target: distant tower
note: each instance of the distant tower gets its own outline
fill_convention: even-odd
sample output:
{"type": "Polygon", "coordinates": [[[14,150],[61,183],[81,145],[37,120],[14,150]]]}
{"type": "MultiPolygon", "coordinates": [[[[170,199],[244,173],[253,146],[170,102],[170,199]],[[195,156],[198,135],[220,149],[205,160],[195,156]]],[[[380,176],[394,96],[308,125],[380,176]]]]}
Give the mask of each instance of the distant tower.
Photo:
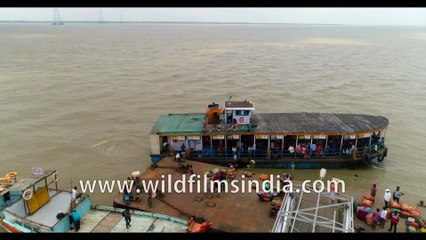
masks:
{"type": "Polygon", "coordinates": [[[58,8],[54,8],[53,11],[53,16],[52,25],[63,25],[63,21],[61,19],[60,15],[59,10],[58,8]]]}
{"type": "Polygon", "coordinates": [[[102,24],[104,24],[105,23],[103,17],[103,13],[101,8],[99,8],[99,22],[97,23],[102,24]]]}

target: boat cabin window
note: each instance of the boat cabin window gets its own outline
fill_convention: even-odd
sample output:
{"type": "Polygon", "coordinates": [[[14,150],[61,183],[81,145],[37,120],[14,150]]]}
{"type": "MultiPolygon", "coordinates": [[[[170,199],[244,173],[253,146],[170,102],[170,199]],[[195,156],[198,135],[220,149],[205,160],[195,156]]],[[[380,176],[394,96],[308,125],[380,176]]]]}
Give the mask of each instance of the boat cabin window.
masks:
{"type": "Polygon", "coordinates": [[[299,135],[298,137],[298,141],[296,146],[295,149],[297,153],[297,156],[302,157],[308,154],[311,143],[311,136],[309,135],[299,135]]]}
{"type": "Polygon", "coordinates": [[[248,157],[249,155],[249,148],[252,149],[254,144],[254,136],[249,134],[250,135],[241,135],[241,144],[242,142],[241,150],[242,148],[241,155],[243,157],[248,157]]]}
{"type": "Polygon", "coordinates": [[[355,141],[355,135],[345,135],[343,138],[342,153],[348,155],[352,154],[352,151],[355,146],[354,147],[355,141]]]}
{"type": "Polygon", "coordinates": [[[284,138],[284,155],[290,155],[294,156],[295,147],[296,139],[296,135],[286,135],[284,138]],[[290,152],[289,149],[291,146],[293,150],[293,153],[290,152]]]}
{"type": "Polygon", "coordinates": [[[211,141],[210,136],[202,136],[202,142],[203,150],[211,150],[211,141]]]}
{"type": "Polygon", "coordinates": [[[365,147],[369,147],[370,138],[368,137],[364,138],[359,138],[357,142],[357,146],[358,150],[361,150],[365,148],[365,147]]]}
{"type": "Polygon", "coordinates": [[[332,136],[334,135],[329,135],[328,138],[327,146],[326,151],[326,155],[332,156],[339,155],[341,140],[342,136],[340,135],[332,136]]]}

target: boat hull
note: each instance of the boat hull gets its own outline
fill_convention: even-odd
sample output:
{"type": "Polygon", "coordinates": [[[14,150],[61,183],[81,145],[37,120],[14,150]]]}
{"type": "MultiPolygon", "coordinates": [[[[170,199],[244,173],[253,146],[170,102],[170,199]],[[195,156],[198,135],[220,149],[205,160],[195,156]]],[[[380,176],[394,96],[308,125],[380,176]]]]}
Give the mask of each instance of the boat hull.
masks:
{"type": "Polygon", "coordinates": [[[22,231],[21,231],[5,222],[6,221],[1,220],[1,225],[7,232],[12,233],[22,233],[22,231]]]}

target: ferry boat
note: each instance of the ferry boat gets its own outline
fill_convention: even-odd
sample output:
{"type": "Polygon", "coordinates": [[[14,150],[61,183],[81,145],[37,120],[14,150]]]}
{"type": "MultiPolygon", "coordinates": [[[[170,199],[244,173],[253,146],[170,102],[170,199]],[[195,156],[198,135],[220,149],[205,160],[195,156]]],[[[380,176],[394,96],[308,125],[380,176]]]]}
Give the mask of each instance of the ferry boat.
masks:
{"type": "Polygon", "coordinates": [[[306,112],[292,113],[255,113],[255,107],[253,101],[234,101],[230,99],[221,107],[216,103],[209,104],[203,113],[171,114],[160,116],[153,126],[149,136],[150,142],[151,160],[154,165],[165,156],[181,153],[193,160],[223,165],[234,163],[242,166],[254,160],[256,167],[273,168],[355,168],[359,166],[368,166],[374,161],[382,162],[387,155],[388,150],[385,144],[385,134],[390,121],[382,116],[359,114],[311,113],[306,112]]]}
{"type": "Polygon", "coordinates": [[[75,232],[71,227],[70,220],[67,214],[73,210],[77,211],[81,217],[80,232],[187,232],[188,228],[188,221],[181,219],[161,214],[131,210],[132,218],[132,226],[127,230],[125,221],[121,213],[125,210],[104,206],[93,205],[90,196],[86,194],[81,194],[76,200],[72,200],[72,192],[58,189],[59,174],[55,171],[46,171],[46,172],[32,178],[21,179],[10,184],[7,188],[3,187],[0,192],[1,214],[0,222],[2,226],[6,231],[14,233],[21,232],[27,233],[48,232],[75,232]],[[58,218],[58,213],[63,213],[61,217],[58,218]]]}

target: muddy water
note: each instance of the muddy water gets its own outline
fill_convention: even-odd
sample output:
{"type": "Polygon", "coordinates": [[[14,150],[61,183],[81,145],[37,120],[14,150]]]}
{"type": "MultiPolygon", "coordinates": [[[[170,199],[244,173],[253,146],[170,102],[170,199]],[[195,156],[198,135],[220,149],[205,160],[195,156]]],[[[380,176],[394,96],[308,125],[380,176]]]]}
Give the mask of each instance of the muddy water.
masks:
{"type": "MultiPolygon", "coordinates": [[[[154,121],[163,113],[202,112],[207,104],[213,101],[223,103],[231,94],[234,100],[245,99],[254,101],[257,112],[322,112],[375,114],[385,116],[391,121],[386,136],[389,153],[382,166],[359,170],[329,170],[327,175],[344,179],[351,188],[365,189],[375,182],[379,187],[378,197],[386,187],[394,189],[398,184],[405,193],[404,200],[413,202],[426,198],[426,167],[424,145],[426,137],[426,28],[284,25],[192,25],[156,24],[126,25],[68,24],[60,27],[40,24],[0,24],[0,175],[12,171],[18,171],[20,177],[30,176],[32,166],[58,170],[61,175],[60,188],[69,189],[80,179],[125,179],[132,171],[145,169],[149,164],[148,134],[154,121]],[[358,180],[351,184],[353,174],[358,174],[358,180]]],[[[111,206],[114,194],[93,194],[94,202],[111,206]]],[[[317,178],[318,170],[296,170],[296,178],[317,178]]],[[[281,173],[289,170],[273,170],[281,173]]]]}

